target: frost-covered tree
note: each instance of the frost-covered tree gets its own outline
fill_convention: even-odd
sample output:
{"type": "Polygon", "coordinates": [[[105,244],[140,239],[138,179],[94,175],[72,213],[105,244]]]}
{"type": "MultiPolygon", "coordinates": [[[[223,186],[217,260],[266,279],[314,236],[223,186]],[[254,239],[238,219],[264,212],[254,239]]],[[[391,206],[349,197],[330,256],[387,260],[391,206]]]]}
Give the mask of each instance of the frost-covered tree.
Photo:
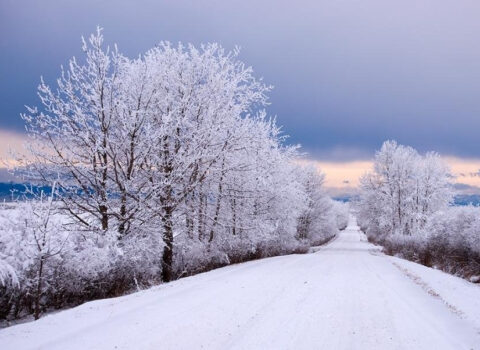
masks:
{"type": "Polygon", "coordinates": [[[36,194],[32,189],[28,192],[35,198],[27,200],[24,206],[24,225],[23,230],[24,252],[31,262],[31,268],[33,283],[33,289],[32,293],[34,300],[34,318],[38,320],[41,310],[41,300],[44,293],[45,286],[49,281],[49,276],[45,273],[47,270],[46,266],[52,258],[60,254],[65,240],[60,233],[62,230],[61,223],[54,219],[55,209],[54,198],[57,192],[56,185],[57,184],[53,183],[48,196],[43,190],[36,194]]]}
{"type": "Polygon", "coordinates": [[[265,256],[307,251],[309,245],[323,241],[335,235],[340,217],[345,217],[345,210],[332,202],[321,190],[323,176],[297,165],[298,146],[287,146],[280,128],[265,110],[271,88],[255,77],[252,69],[238,60],[239,51],[227,52],[218,43],[199,46],[162,43],[133,59],[105,46],[102,33],[99,28],[88,40],[83,40],[83,58],[72,58],[53,89],[42,80],[38,90],[42,106],[29,108],[23,117],[29,137],[26,155],[19,158],[15,171],[29,181],[42,185],[55,183],[55,195],[38,197],[25,203],[17,203],[9,213],[0,213],[0,219],[7,223],[0,231],[1,282],[5,297],[0,297],[0,305],[6,312],[1,317],[16,317],[23,313],[39,314],[46,307],[61,307],[91,299],[115,295],[218,266],[265,256]],[[19,214],[20,209],[29,212],[25,221],[19,214]]]}
{"type": "Polygon", "coordinates": [[[446,207],[452,198],[449,169],[436,153],[428,153],[424,156],[418,154],[413,148],[399,145],[394,141],[386,141],[375,156],[373,171],[362,177],[360,186],[362,191],[359,204],[360,216],[360,221],[365,223],[369,230],[376,234],[383,234],[398,233],[408,235],[416,234],[424,228],[428,217],[433,213],[446,207]]]}
{"type": "MultiPolygon", "coordinates": [[[[240,120],[256,109],[266,105],[266,97],[269,87],[253,77],[251,68],[236,60],[237,52],[227,53],[217,44],[204,45],[200,50],[191,45],[174,47],[167,43],[162,44],[147,52],[144,58],[145,65],[152,68],[152,81],[156,90],[156,94],[150,103],[151,113],[150,127],[151,153],[148,163],[149,175],[153,192],[153,206],[162,223],[165,248],[163,254],[164,280],[169,281],[172,277],[173,239],[173,220],[177,210],[191,193],[206,181],[206,177],[218,174],[217,202],[220,203],[223,193],[222,185],[224,180],[226,156],[236,147],[242,147],[245,143],[244,135],[237,135],[234,131],[240,120]]],[[[217,209],[213,219],[215,225],[219,214],[217,209]]],[[[209,240],[213,239],[211,230],[209,240]]]]}
{"type": "Polygon", "coordinates": [[[361,178],[361,192],[359,200],[355,203],[360,227],[366,232],[368,238],[384,246],[385,252],[398,255],[408,259],[452,273],[469,278],[473,281],[480,281],[480,224],[480,208],[450,206],[453,196],[450,171],[437,153],[421,155],[411,148],[400,145],[393,141],[386,141],[375,156],[373,171],[361,178]]]}
{"type": "Polygon", "coordinates": [[[233,148],[242,146],[246,141],[243,135],[231,136],[241,120],[266,104],[266,94],[270,88],[253,77],[251,68],[236,60],[237,52],[225,52],[218,44],[209,44],[197,49],[191,45],[174,47],[168,43],[163,43],[134,60],[127,59],[116,50],[103,49],[103,38],[100,28],[83,46],[86,58],[83,64],[73,59],[58,81],[58,88],[55,92],[43,82],[38,89],[44,109],[29,108],[30,114],[23,117],[32,140],[30,150],[34,160],[26,168],[30,177],[45,181],[57,177],[62,194],[61,199],[71,218],[88,230],[117,230],[120,236],[139,229],[157,227],[160,222],[165,245],[163,267],[165,280],[171,280],[174,212],[199,185],[214,171],[225,172],[220,163],[233,148]]]}
{"type": "Polygon", "coordinates": [[[90,37],[89,44],[83,39],[83,50],[85,54],[85,64],[80,63],[74,58],[70,61],[67,69],[62,69],[61,77],[57,81],[58,88],[54,91],[42,80],[37,92],[44,108],[28,108],[29,113],[22,116],[25,121],[30,138],[28,162],[22,170],[27,170],[26,174],[29,179],[49,182],[53,177],[58,179],[58,186],[62,193],[61,199],[71,218],[90,230],[106,230],[110,227],[109,220],[113,212],[111,203],[112,175],[110,171],[113,164],[109,156],[109,148],[111,144],[112,128],[116,125],[115,116],[117,109],[121,104],[119,100],[119,89],[120,81],[117,77],[124,61],[117,51],[111,52],[102,48],[103,39],[100,29],[90,37]]]}
{"type": "Polygon", "coordinates": [[[337,223],[337,214],[340,214],[340,205],[335,204],[324,192],[322,187],[324,179],[324,174],[319,174],[315,168],[311,167],[300,169],[299,176],[303,176],[303,182],[307,199],[307,206],[299,218],[297,232],[300,239],[307,239],[316,244],[322,243],[332,237],[332,232],[336,232],[337,228],[341,228],[344,223],[337,223]]]}
{"type": "Polygon", "coordinates": [[[24,299],[26,304],[32,309],[35,319],[39,318],[42,308],[42,300],[47,291],[52,288],[52,284],[55,278],[55,271],[58,261],[53,261],[59,256],[68,238],[68,234],[63,228],[61,220],[57,217],[57,206],[53,198],[57,192],[55,182],[46,193],[44,188],[35,191],[32,187],[27,188],[25,200],[16,204],[16,209],[4,210],[6,215],[2,220],[3,228],[0,237],[0,254],[4,259],[5,263],[10,267],[10,274],[15,277],[11,284],[6,286],[6,290],[24,299]]]}

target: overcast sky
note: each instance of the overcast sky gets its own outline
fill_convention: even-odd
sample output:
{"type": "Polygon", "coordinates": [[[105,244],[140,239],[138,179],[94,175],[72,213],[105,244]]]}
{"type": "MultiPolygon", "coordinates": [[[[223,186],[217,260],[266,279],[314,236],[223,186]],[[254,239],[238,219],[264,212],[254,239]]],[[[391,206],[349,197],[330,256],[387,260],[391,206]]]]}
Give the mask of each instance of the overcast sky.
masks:
{"type": "Polygon", "coordinates": [[[274,85],[269,112],[277,116],[286,133],[291,135],[290,142],[301,143],[314,159],[339,161],[370,158],[385,139],[394,139],[423,151],[434,150],[451,156],[480,158],[480,0],[370,0],[224,1],[136,1],[0,0],[0,129],[20,132],[24,129],[19,116],[24,104],[33,105],[38,104],[35,90],[41,74],[51,83],[59,74],[59,67],[73,55],[81,56],[80,37],[94,31],[97,24],[103,26],[107,43],[117,43],[122,51],[134,57],[162,40],[198,43],[218,41],[229,50],[236,45],[242,46],[241,58],[269,83],[274,85]]]}

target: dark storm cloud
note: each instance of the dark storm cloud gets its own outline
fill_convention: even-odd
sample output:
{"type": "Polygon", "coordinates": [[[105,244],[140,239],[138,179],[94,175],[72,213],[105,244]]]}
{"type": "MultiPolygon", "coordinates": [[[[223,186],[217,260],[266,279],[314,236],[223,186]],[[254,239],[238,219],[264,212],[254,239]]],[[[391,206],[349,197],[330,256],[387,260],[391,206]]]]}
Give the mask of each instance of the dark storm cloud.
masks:
{"type": "Polygon", "coordinates": [[[80,55],[80,35],[88,35],[99,24],[105,27],[105,35],[108,42],[116,42],[125,53],[135,56],[161,40],[193,42],[219,41],[229,50],[237,44],[242,47],[241,59],[254,67],[257,74],[276,87],[271,96],[270,114],[278,114],[278,121],[291,136],[290,141],[303,144],[313,157],[343,159],[368,158],[384,139],[394,139],[422,150],[433,150],[457,156],[480,157],[478,135],[480,121],[480,2],[461,0],[419,0],[389,1],[380,0],[294,1],[40,1],[2,0],[0,4],[0,94],[1,98],[0,129],[23,130],[19,116],[24,104],[38,104],[34,91],[41,74],[50,82],[59,75],[59,64],[64,64],[71,55],[80,55]]]}

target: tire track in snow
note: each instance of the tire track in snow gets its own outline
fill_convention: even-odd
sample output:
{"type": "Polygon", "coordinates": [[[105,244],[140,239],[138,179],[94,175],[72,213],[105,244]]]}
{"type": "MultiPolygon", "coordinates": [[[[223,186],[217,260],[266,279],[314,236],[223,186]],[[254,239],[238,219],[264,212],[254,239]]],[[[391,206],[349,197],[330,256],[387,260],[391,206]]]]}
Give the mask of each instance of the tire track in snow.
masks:
{"type": "Polygon", "coordinates": [[[405,268],[399,265],[398,263],[391,261],[391,263],[403,273],[407,277],[413,282],[420,287],[427,293],[431,296],[439,300],[453,313],[457,315],[461,318],[465,318],[464,313],[455,306],[447,301],[437,292],[423,280],[417,275],[405,268]]]}

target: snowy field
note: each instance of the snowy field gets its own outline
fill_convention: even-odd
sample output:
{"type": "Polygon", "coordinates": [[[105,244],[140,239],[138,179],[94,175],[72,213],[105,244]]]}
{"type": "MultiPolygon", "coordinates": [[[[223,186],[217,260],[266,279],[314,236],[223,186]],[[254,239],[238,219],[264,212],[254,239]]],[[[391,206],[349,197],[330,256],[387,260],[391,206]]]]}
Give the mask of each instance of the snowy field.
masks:
{"type": "Polygon", "coordinates": [[[177,281],[124,297],[90,302],[69,310],[46,316],[38,321],[14,326],[0,331],[0,349],[280,349],[480,349],[480,287],[459,278],[417,264],[383,255],[378,248],[368,243],[352,219],[349,226],[338,238],[313,254],[284,256],[254,261],[227,267],[177,281]]]}

